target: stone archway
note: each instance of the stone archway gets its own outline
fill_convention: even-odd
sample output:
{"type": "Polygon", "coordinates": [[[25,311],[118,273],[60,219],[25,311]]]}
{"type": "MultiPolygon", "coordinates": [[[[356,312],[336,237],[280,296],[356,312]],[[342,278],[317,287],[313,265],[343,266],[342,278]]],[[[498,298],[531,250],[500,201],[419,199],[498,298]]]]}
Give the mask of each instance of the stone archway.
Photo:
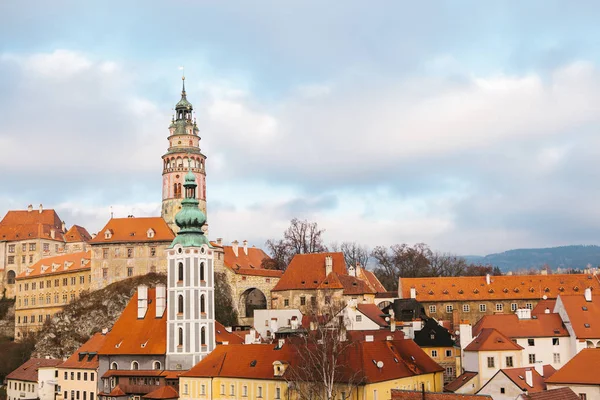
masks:
{"type": "Polygon", "coordinates": [[[247,318],[253,318],[254,314],[254,310],[258,310],[267,309],[267,299],[264,293],[260,290],[256,288],[249,288],[243,292],[240,298],[240,316],[247,318]]]}
{"type": "Polygon", "coordinates": [[[15,282],[16,275],[15,271],[11,270],[10,269],[7,273],[7,284],[11,285],[16,283],[15,282]]]}

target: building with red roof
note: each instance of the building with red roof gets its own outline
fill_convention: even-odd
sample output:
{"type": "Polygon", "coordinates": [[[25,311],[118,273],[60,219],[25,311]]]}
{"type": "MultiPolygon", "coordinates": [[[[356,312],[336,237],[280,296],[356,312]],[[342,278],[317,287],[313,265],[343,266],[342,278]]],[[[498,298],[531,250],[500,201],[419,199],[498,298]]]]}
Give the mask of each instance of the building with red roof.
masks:
{"type": "Polygon", "coordinates": [[[42,392],[45,394],[54,394],[55,387],[55,383],[50,382],[55,375],[54,371],[56,366],[63,362],[61,360],[37,358],[32,358],[7,375],[5,379],[7,392],[6,393],[9,400],[23,399],[28,400],[39,399],[42,392]]]}
{"type": "Polygon", "coordinates": [[[545,380],[551,376],[556,371],[552,366],[539,364],[535,367],[513,368],[501,369],[488,381],[481,387],[477,394],[488,395],[495,399],[514,399],[523,394],[530,394],[542,392],[546,390],[546,385],[545,380]]]}
{"type": "Polygon", "coordinates": [[[376,294],[380,292],[384,293],[385,289],[372,273],[359,266],[347,266],[342,252],[338,252],[325,253],[301,254],[295,255],[279,281],[272,290],[273,308],[292,308],[299,309],[303,312],[310,308],[314,308],[337,301],[348,303],[353,300],[357,303],[374,303],[376,294]]]}
{"type": "Polygon", "coordinates": [[[392,389],[392,395],[391,400],[492,400],[492,397],[485,395],[464,394],[446,393],[434,393],[424,392],[417,390],[406,390],[392,389]]]}
{"type": "Polygon", "coordinates": [[[600,398],[600,375],[597,373],[600,369],[600,348],[588,348],[582,350],[577,354],[559,370],[545,381],[549,389],[554,389],[567,387],[580,396],[581,399],[596,399],[600,398]]]}
{"type": "Polygon", "coordinates": [[[576,295],[561,295],[556,301],[554,312],[559,314],[570,336],[570,347],[571,357],[586,348],[593,348],[600,347],[600,297],[597,292],[589,289],[582,294],[576,295]]]}
{"type": "Polygon", "coordinates": [[[90,236],[85,228],[75,225],[67,231],[66,226],[54,209],[46,209],[40,204],[39,208],[34,210],[33,206],[29,205],[27,210],[9,210],[0,223],[0,293],[6,288],[6,296],[11,298],[16,296],[15,279],[25,268],[30,267],[36,263],[42,258],[72,252],[86,251],[90,236]]]}

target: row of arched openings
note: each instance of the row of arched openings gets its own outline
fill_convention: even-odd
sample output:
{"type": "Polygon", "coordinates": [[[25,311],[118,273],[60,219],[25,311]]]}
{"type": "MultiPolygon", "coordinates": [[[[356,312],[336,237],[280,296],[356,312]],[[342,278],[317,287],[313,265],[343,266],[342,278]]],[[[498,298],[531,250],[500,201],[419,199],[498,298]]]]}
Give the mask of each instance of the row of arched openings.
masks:
{"type": "MultiPolygon", "coordinates": [[[[184,331],[182,327],[178,327],[178,346],[183,346],[184,340],[184,331]]],[[[200,341],[202,346],[206,346],[206,328],[202,327],[200,331],[200,341]]]]}
{"type": "MultiPolygon", "coordinates": [[[[183,295],[179,295],[178,298],[178,314],[183,314],[184,312],[184,299],[183,295]]],[[[206,305],[205,296],[203,293],[200,297],[200,312],[202,313],[206,313],[206,305]]]]}
{"type": "MultiPolygon", "coordinates": [[[[184,266],[183,262],[179,262],[178,265],[178,280],[179,282],[183,282],[184,278],[184,266]]],[[[205,281],[205,264],[204,262],[200,262],[199,269],[200,281],[205,281]]]]}
{"type": "MultiPolygon", "coordinates": [[[[152,369],[155,370],[162,370],[162,365],[160,361],[153,361],[152,364],[152,369]]],[[[139,362],[138,362],[134,360],[134,361],[131,362],[130,369],[133,370],[139,370],[139,362]]],[[[111,371],[112,370],[118,370],[118,363],[116,362],[112,362],[110,366],[111,371]]]]}

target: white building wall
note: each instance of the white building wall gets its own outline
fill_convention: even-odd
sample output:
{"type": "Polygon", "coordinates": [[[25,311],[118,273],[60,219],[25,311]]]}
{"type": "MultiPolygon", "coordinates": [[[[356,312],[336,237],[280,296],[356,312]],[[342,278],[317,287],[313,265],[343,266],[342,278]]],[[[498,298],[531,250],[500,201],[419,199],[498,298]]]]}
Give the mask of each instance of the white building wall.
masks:
{"type": "Polygon", "coordinates": [[[341,312],[341,315],[343,315],[345,324],[347,330],[379,330],[381,327],[369,318],[359,311],[355,304],[351,302],[351,303],[344,308],[341,312]]]}
{"type": "Polygon", "coordinates": [[[299,309],[267,309],[263,310],[254,310],[254,329],[261,335],[262,339],[267,337],[267,331],[271,331],[273,333],[274,324],[275,322],[278,328],[287,327],[291,327],[292,318],[295,317],[298,321],[298,326],[301,326],[302,318],[303,316],[299,309]]]}
{"type": "Polygon", "coordinates": [[[463,367],[464,371],[475,372],[479,372],[479,359],[478,354],[477,352],[473,352],[463,351],[463,367]]]}
{"type": "Polygon", "coordinates": [[[14,380],[7,380],[7,400],[32,400],[38,398],[38,387],[37,382],[33,382],[14,380]]]}
{"type": "Polygon", "coordinates": [[[559,345],[553,345],[553,337],[547,337],[541,338],[530,338],[534,340],[534,346],[530,346],[527,338],[520,338],[516,339],[517,343],[524,348],[521,352],[521,366],[534,366],[541,363],[543,365],[550,364],[556,369],[561,368],[565,363],[569,361],[572,356],[570,351],[571,345],[570,337],[557,337],[559,345]],[[536,362],[535,364],[529,362],[529,355],[534,353],[536,362]],[[559,354],[559,362],[554,362],[554,354],[559,354]]]}
{"type": "Polygon", "coordinates": [[[498,373],[490,380],[476,393],[479,395],[489,395],[495,400],[512,400],[516,399],[519,395],[523,393],[520,388],[515,385],[504,373],[498,373]],[[503,388],[505,393],[501,393],[503,388]]]}
{"type": "Polygon", "coordinates": [[[56,391],[57,381],[56,375],[57,367],[44,367],[38,369],[38,395],[40,400],[54,400],[56,391]]]}
{"type": "Polygon", "coordinates": [[[481,386],[485,385],[495,374],[498,370],[506,368],[515,368],[522,367],[521,351],[482,351],[477,354],[479,354],[479,382],[481,386]],[[492,368],[488,367],[487,357],[494,357],[494,367],[492,368]],[[513,361],[513,367],[507,366],[506,359],[508,357],[512,357],[513,361]]]}
{"type": "Polygon", "coordinates": [[[581,394],[585,394],[587,400],[600,400],[600,385],[567,385],[547,384],[547,390],[555,389],[563,387],[569,387],[573,392],[581,397],[581,394]]]}

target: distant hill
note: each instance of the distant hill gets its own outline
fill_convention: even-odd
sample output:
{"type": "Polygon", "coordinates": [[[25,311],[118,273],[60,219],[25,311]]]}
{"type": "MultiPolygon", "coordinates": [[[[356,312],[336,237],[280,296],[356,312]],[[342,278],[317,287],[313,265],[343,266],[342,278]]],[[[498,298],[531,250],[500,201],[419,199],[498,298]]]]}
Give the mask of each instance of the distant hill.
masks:
{"type": "Polygon", "coordinates": [[[546,264],[550,266],[553,271],[559,268],[564,268],[583,269],[589,264],[595,267],[600,266],[600,246],[592,245],[571,245],[549,248],[527,249],[516,249],[494,254],[483,256],[464,256],[469,263],[473,263],[497,266],[503,271],[511,271],[526,270],[532,268],[540,268],[546,264]]]}

